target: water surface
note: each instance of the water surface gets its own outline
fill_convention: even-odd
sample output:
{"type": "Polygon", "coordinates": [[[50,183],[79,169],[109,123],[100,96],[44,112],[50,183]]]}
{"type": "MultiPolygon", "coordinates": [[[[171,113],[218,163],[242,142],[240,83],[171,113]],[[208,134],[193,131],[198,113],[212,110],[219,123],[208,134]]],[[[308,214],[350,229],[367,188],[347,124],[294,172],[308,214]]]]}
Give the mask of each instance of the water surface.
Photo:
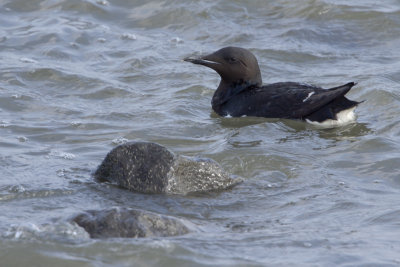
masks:
{"type": "Polygon", "coordinates": [[[2,266],[308,266],[400,266],[400,104],[400,2],[308,0],[302,1],[209,1],[35,0],[2,0],[0,5],[0,241],[2,266]],[[255,118],[220,118],[212,112],[210,102],[219,78],[213,71],[181,61],[186,56],[212,52],[227,45],[246,47],[258,57],[264,82],[295,81],[331,87],[352,81],[359,82],[348,95],[352,100],[367,100],[357,108],[358,123],[334,129],[319,129],[298,121],[255,118]],[[127,140],[142,140],[160,143],[178,154],[213,158],[232,174],[244,177],[245,183],[225,192],[183,196],[148,195],[134,193],[94,182],[91,175],[109,150],[127,140]],[[112,206],[131,207],[182,218],[194,224],[196,230],[186,236],[166,238],[90,240],[83,230],[66,222],[68,218],[86,209],[99,209],[112,206]]]}

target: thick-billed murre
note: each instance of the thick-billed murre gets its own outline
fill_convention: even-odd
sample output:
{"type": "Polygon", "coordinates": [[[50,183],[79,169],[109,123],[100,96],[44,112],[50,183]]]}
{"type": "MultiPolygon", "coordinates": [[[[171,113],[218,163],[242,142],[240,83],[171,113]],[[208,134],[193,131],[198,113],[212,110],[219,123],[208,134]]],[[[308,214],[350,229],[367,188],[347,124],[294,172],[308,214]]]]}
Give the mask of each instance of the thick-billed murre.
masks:
{"type": "Polygon", "coordinates": [[[235,47],[225,47],[211,54],[197,58],[188,57],[183,60],[185,61],[206,66],[214,70],[220,75],[221,79],[220,83],[212,98],[212,107],[215,112],[222,116],[230,116],[234,117],[251,116],[274,118],[300,119],[315,124],[326,126],[333,126],[346,124],[355,120],[354,110],[360,102],[349,100],[344,96],[355,84],[354,82],[328,89],[306,84],[293,82],[284,82],[262,85],[261,73],[259,67],[256,57],[249,51],[243,48],[235,47]]]}

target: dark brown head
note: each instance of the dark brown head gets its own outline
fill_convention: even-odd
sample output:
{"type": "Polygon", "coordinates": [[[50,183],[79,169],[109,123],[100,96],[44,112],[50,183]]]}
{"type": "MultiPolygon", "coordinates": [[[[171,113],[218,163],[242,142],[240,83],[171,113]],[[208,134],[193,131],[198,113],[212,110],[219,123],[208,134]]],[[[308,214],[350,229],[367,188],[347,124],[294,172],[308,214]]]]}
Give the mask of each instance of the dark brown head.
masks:
{"type": "Polygon", "coordinates": [[[206,66],[216,71],[221,76],[221,82],[213,98],[213,104],[222,104],[238,93],[250,86],[262,86],[262,80],[257,58],[249,51],[243,48],[235,47],[225,47],[211,54],[197,58],[185,58],[184,60],[192,63],[206,66]]]}
{"type": "Polygon", "coordinates": [[[185,58],[184,60],[192,63],[206,66],[216,71],[226,83],[230,83],[237,82],[241,80],[250,82],[252,84],[261,86],[262,82],[261,75],[257,59],[251,52],[243,48],[235,47],[225,47],[211,54],[197,58],[185,58]]]}

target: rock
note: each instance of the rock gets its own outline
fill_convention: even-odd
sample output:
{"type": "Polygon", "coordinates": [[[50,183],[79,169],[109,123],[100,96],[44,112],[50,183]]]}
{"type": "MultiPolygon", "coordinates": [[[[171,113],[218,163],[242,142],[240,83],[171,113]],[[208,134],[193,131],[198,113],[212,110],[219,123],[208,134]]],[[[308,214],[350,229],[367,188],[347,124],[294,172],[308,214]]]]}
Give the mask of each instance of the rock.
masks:
{"type": "Polygon", "coordinates": [[[148,193],[163,193],[168,184],[167,175],[174,161],[174,155],[164,147],[154,143],[140,142],[134,142],[132,143],[126,143],[116,147],[109,152],[95,173],[95,177],[100,181],[107,181],[128,189],[139,192],[148,193]]]}
{"type": "Polygon", "coordinates": [[[182,235],[187,233],[190,231],[181,220],[167,216],[139,210],[124,208],[109,208],[111,209],[99,210],[90,210],[76,216],[72,220],[87,231],[91,238],[115,238],[120,237],[127,238],[150,237],[161,237],[182,235]]]}
{"type": "Polygon", "coordinates": [[[210,159],[204,159],[188,157],[174,154],[159,144],[147,142],[130,142],[118,146],[109,152],[95,173],[95,178],[100,181],[105,182],[110,182],[133,191],[145,193],[159,193],[186,194],[192,192],[204,192],[227,189],[241,182],[243,179],[231,177],[217,162],[210,159]]]}

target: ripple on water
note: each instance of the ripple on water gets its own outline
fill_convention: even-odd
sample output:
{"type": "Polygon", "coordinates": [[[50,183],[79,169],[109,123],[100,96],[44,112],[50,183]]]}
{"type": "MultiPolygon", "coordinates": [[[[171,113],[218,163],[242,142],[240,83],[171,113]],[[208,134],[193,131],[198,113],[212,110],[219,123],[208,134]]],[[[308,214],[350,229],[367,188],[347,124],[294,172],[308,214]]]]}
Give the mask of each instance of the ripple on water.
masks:
{"type": "Polygon", "coordinates": [[[61,89],[75,90],[93,88],[97,87],[101,81],[97,78],[93,78],[86,76],[82,76],[78,74],[67,72],[69,71],[50,68],[37,68],[30,71],[19,73],[22,79],[31,83],[37,82],[41,82],[46,81],[45,85],[49,88],[43,88],[47,90],[54,87],[61,89]]]}
{"type": "Polygon", "coordinates": [[[19,97],[19,98],[11,96],[12,97],[7,96],[5,97],[0,97],[0,108],[5,110],[13,112],[17,112],[24,111],[26,108],[26,103],[23,102],[25,101],[29,101],[33,100],[32,98],[27,96],[19,97]]]}
{"type": "Polygon", "coordinates": [[[365,224],[370,225],[378,225],[385,226],[391,228],[395,228],[399,227],[400,223],[398,219],[400,216],[400,210],[394,210],[390,209],[380,212],[379,214],[375,214],[366,220],[365,219],[365,224]]]}
{"type": "Polygon", "coordinates": [[[113,98],[113,99],[118,97],[122,98],[132,93],[128,91],[128,90],[120,88],[112,87],[113,86],[108,86],[106,87],[96,91],[84,94],[79,94],[79,96],[85,99],[91,99],[98,100],[102,99],[113,98]]]}
{"type": "Polygon", "coordinates": [[[129,265],[133,262],[144,265],[178,266],[183,265],[275,266],[328,265],[398,265],[400,252],[397,246],[399,219],[398,196],[400,185],[399,159],[400,129],[399,65],[400,7],[397,1],[345,0],[265,1],[165,1],[83,0],[31,1],[13,0],[0,3],[0,176],[0,217],[2,265],[71,265],[129,265]],[[307,82],[328,88],[350,81],[359,82],[349,94],[350,99],[366,101],[357,108],[358,122],[344,127],[321,130],[299,121],[256,118],[221,118],[211,111],[210,100],[219,81],[218,75],[208,69],[181,62],[185,56],[205,54],[227,45],[247,47],[257,55],[265,83],[285,81],[307,82]],[[174,196],[137,194],[111,185],[97,184],[90,176],[111,148],[128,140],[154,141],[180,154],[213,158],[228,171],[245,179],[241,185],[223,192],[174,196]],[[200,230],[178,238],[133,240],[112,239],[90,242],[81,230],[58,220],[87,208],[102,208],[112,206],[132,207],[183,218],[195,223],[200,230]]]}
{"type": "Polygon", "coordinates": [[[85,230],[74,223],[62,222],[57,222],[55,223],[39,225],[32,223],[25,223],[18,225],[13,225],[2,234],[2,237],[8,239],[30,241],[30,242],[37,241],[53,241],[69,243],[80,243],[86,240],[86,241],[90,239],[89,234],[85,230]]]}
{"type": "Polygon", "coordinates": [[[48,190],[46,189],[42,190],[38,190],[28,189],[22,185],[15,185],[11,186],[8,186],[4,189],[8,191],[8,192],[0,194],[0,202],[15,201],[13,200],[22,199],[33,199],[31,198],[39,199],[51,197],[55,197],[69,195],[73,194],[76,192],[74,190],[56,189],[48,190]]]}

